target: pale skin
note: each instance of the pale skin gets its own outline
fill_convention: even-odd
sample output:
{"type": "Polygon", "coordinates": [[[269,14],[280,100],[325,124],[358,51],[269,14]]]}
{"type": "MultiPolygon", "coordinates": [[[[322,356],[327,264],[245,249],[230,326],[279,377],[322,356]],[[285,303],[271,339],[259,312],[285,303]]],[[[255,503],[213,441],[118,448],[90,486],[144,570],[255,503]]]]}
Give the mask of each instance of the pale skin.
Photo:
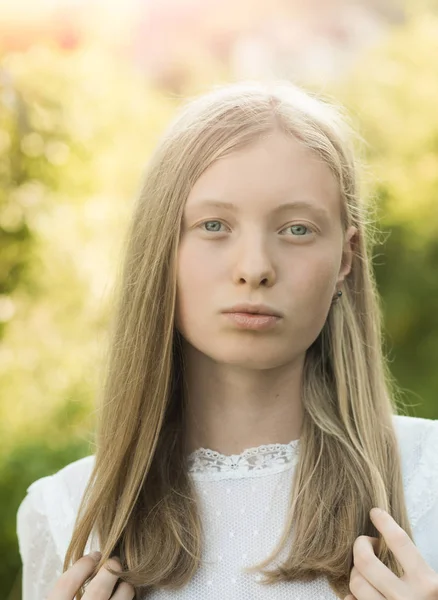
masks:
{"type": "Polygon", "coordinates": [[[203,446],[227,454],[237,454],[248,448],[271,443],[287,443],[300,437],[303,414],[300,389],[306,351],[318,336],[326,320],[333,298],[351,269],[353,239],[357,231],[354,226],[343,232],[341,222],[341,201],[338,184],[329,167],[311,151],[292,138],[276,131],[260,141],[220,159],[203,172],[190,191],[184,210],[178,260],[176,327],[183,334],[187,367],[185,375],[188,390],[187,425],[187,452],[203,446]],[[267,331],[241,330],[229,324],[220,311],[239,302],[264,303],[282,312],[283,316],[275,329],[267,331]],[[236,208],[202,205],[206,199],[232,203],[236,208]],[[298,206],[280,209],[283,203],[307,201],[311,207],[298,206]]]}
{"type": "MultiPolygon", "coordinates": [[[[119,578],[115,575],[111,574],[106,567],[107,565],[114,570],[121,571],[121,565],[118,557],[110,557],[100,568],[96,574],[86,587],[82,600],[127,600],[132,600],[135,596],[135,591],[132,585],[121,581],[113,595],[113,591],[119,578]]],[[[100,557],[96,558],[89,554],[82,557],[60,576],[46,600],[73,600],[84,583],[91,575],[100,557]]]]}
{"type": "MultiPolygon", "coordinates": [[[[426,562],[408,535],[387,512],[374,516],[373,510],[369,512],[371,519],[404,570],[404,575],[400,578],[393,574],[377,557],[374,552],[377,539],[367,536],[359,536],[355,541],[353,546],[354,566],[350,575],[349,587],[352,594],[347,595],[344,600],[438,600],[438,575],[426,562]]],[[[135,596],[134,588],[126,582],[121,582],[113,595],[113,590],[118,580],[117,576],[113,575],[106,569],[106,564],[115,570],[121,571],[121,566],[117,557],[113,557],[104,563],[96,575],[87,586],[82,600],[132,600],[135,596]]],[[[92,573],[98,560],[90,555],[86,555],[73,564],[57,581],[47,600],[74,600],[76,593],[92,573]]]]}
{"type": "MultiPolygon", "coordinates": [[[[241,453],[244,449],[270,443],[286,443],[300,437],[302,418],[300,388],[305,352],[319,334],[327,317],[333,297],[350,271],[356,229],[352,226],[343,235],[340,218],[340,199],[337,183],[326,165],[293,140],[276,133],[259,144],[233,154],[217,162],[204,172],[191,190],[185,208],[178,266],[178,290],[176,324],[185,339],[188,394],[188,452],[202,446],[227,454],[241,453]],[[233,303],[246,302],[266,303],[283,313],[278,328],[266,331],[237,330],[224,321],[221,311],[233,303]],[[296,207],[273,213],[280,203],[307,200],[314,208],[296,207]],[[205,198],[234,203],[235,209],[199,206],[205,198]],[[211,220],[213,227],[204,227],[211,220]]],[[[438,600],[438,575],[429,567],[405,531],[387,513],[372,520],[405,571],[403,577],[397,578],[374,554],[376,538],[360,535],[353,544],[354,567],[351,572],[349,600],[438,600]]],[[[135,597],[134,588],[123,581],[114,592],[118,578],[104,567],[121,570],[119,559],[113,556],[103,564],[86,588],[83,600],[130,600],[135,597]]],[[[80,588],[93,572],[98,560],[88,554],[75,562],[57,581],[47,600],[73,600],[80,588]]]]}
{"type": "Polygon", "coordinates": [[[378,559],[374,552],[376,545],[377,539],[369,536],[360,536],[356,539],[353,547],[354,565],[350,575],[349,589],[353,593],[346,596],[344,600],[438,600],[438,575],[426,562],[413,542],[407,534],[386,511],[375,514],[375,509],[371,509],[370,516],[373,522],[400,564],[404,572],[403,576],[399,578],[378,559]]]}

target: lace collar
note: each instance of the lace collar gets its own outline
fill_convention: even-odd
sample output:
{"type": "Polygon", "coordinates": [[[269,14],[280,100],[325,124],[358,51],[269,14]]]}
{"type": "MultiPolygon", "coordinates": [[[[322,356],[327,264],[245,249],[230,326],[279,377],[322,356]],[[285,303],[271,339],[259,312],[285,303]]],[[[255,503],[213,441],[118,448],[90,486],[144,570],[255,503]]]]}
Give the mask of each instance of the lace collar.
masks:
{"type": "Polygon", "coordinates": [[[225,455],[210,449],[200,448],[188,455],[188,472],[196,479],[210,479],[233,478],[248,476],[255,476],[280,472],[294,466],[298,460],[299,444],[299,438],[286,444],[276,443],[246,449],[241,454],[231,455],[225,455]]]}

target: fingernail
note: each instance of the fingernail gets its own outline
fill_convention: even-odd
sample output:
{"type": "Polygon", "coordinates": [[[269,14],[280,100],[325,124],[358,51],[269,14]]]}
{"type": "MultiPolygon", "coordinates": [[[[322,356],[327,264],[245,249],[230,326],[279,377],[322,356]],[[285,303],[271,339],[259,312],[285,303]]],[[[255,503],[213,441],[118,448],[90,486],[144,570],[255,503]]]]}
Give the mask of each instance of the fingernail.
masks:
{"type": "Polygon", "coordinates": [[[381,515],[385,514],[385,511],[382,509],[375,507],[373,508],[372,508],[370,512],[370,515],[373,519],[374,517],[378,517],[381,515]]]}
{"type": "Polygon", "coordinates": [[[97,551],[95,551],[90,554],[90,555],[94,560],[98,560],[100,559],[102,555],[101,552],[97,551]]]}

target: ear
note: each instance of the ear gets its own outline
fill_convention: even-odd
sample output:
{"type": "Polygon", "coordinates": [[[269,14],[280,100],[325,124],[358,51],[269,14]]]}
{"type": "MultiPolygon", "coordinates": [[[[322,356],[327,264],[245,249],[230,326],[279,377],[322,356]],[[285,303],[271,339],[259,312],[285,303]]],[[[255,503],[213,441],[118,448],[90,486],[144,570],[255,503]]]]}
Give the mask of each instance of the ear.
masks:
{"type": "Polygon", "coordinates": [[[354,251],[354,247],[356,240],[358,231],[356,227],[352,226],[346,231],[345,238],[343,249],[342,260],[337,282],[342,283],[344,279],[349,273],[351,269],[352,262],[354,251]]]}

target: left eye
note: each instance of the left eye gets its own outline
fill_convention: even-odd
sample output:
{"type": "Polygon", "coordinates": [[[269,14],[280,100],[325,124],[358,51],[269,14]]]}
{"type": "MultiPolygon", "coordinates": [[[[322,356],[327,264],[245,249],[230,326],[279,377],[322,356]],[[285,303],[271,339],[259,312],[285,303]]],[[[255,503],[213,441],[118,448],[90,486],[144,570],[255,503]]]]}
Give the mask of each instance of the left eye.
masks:
{"type": "MultiPolygon", "coordinates": [[[[305,229],[313,233],[313,230],[307,226],[303,224],[292,224],[294,225],[290,225],[284,229],[296,228],[300,228],[305,229]]],[[[302,236],[302,234],[299,234],[299,236],[302,236]]]]}
{"type": "MultiPolygon", "coordinates": [[[[209,221],[205,221],[199,224],[200,227],[208,223],[215,223],[220,225],[224,224],[222,222],[215,220],[211,220],[209,221]]],[[[218,230],[206,230],[209,231],[214,232],[218,232],[218,230]]]]}
{"type": "MultiPolygon", "coordinates": [[[[293,224],[285,228],[285,230],[291,228],[303,228],[311,232],[313,232],[313,230],[309,227],[303,224],[293,224]]],[[[201,227],[209,223],[215,223],[220,225],[224,224],[220,221],[215,220],[211,220],[209,221],[205,221],[201,223],[200,224],[201,227]]],[[[206,231],[214,232],[215,233],[220,231],[217,229],[210,229],[206,231]]],[[[304,235],[300,232],[297,237],[301,237],[304,235]]]]}

